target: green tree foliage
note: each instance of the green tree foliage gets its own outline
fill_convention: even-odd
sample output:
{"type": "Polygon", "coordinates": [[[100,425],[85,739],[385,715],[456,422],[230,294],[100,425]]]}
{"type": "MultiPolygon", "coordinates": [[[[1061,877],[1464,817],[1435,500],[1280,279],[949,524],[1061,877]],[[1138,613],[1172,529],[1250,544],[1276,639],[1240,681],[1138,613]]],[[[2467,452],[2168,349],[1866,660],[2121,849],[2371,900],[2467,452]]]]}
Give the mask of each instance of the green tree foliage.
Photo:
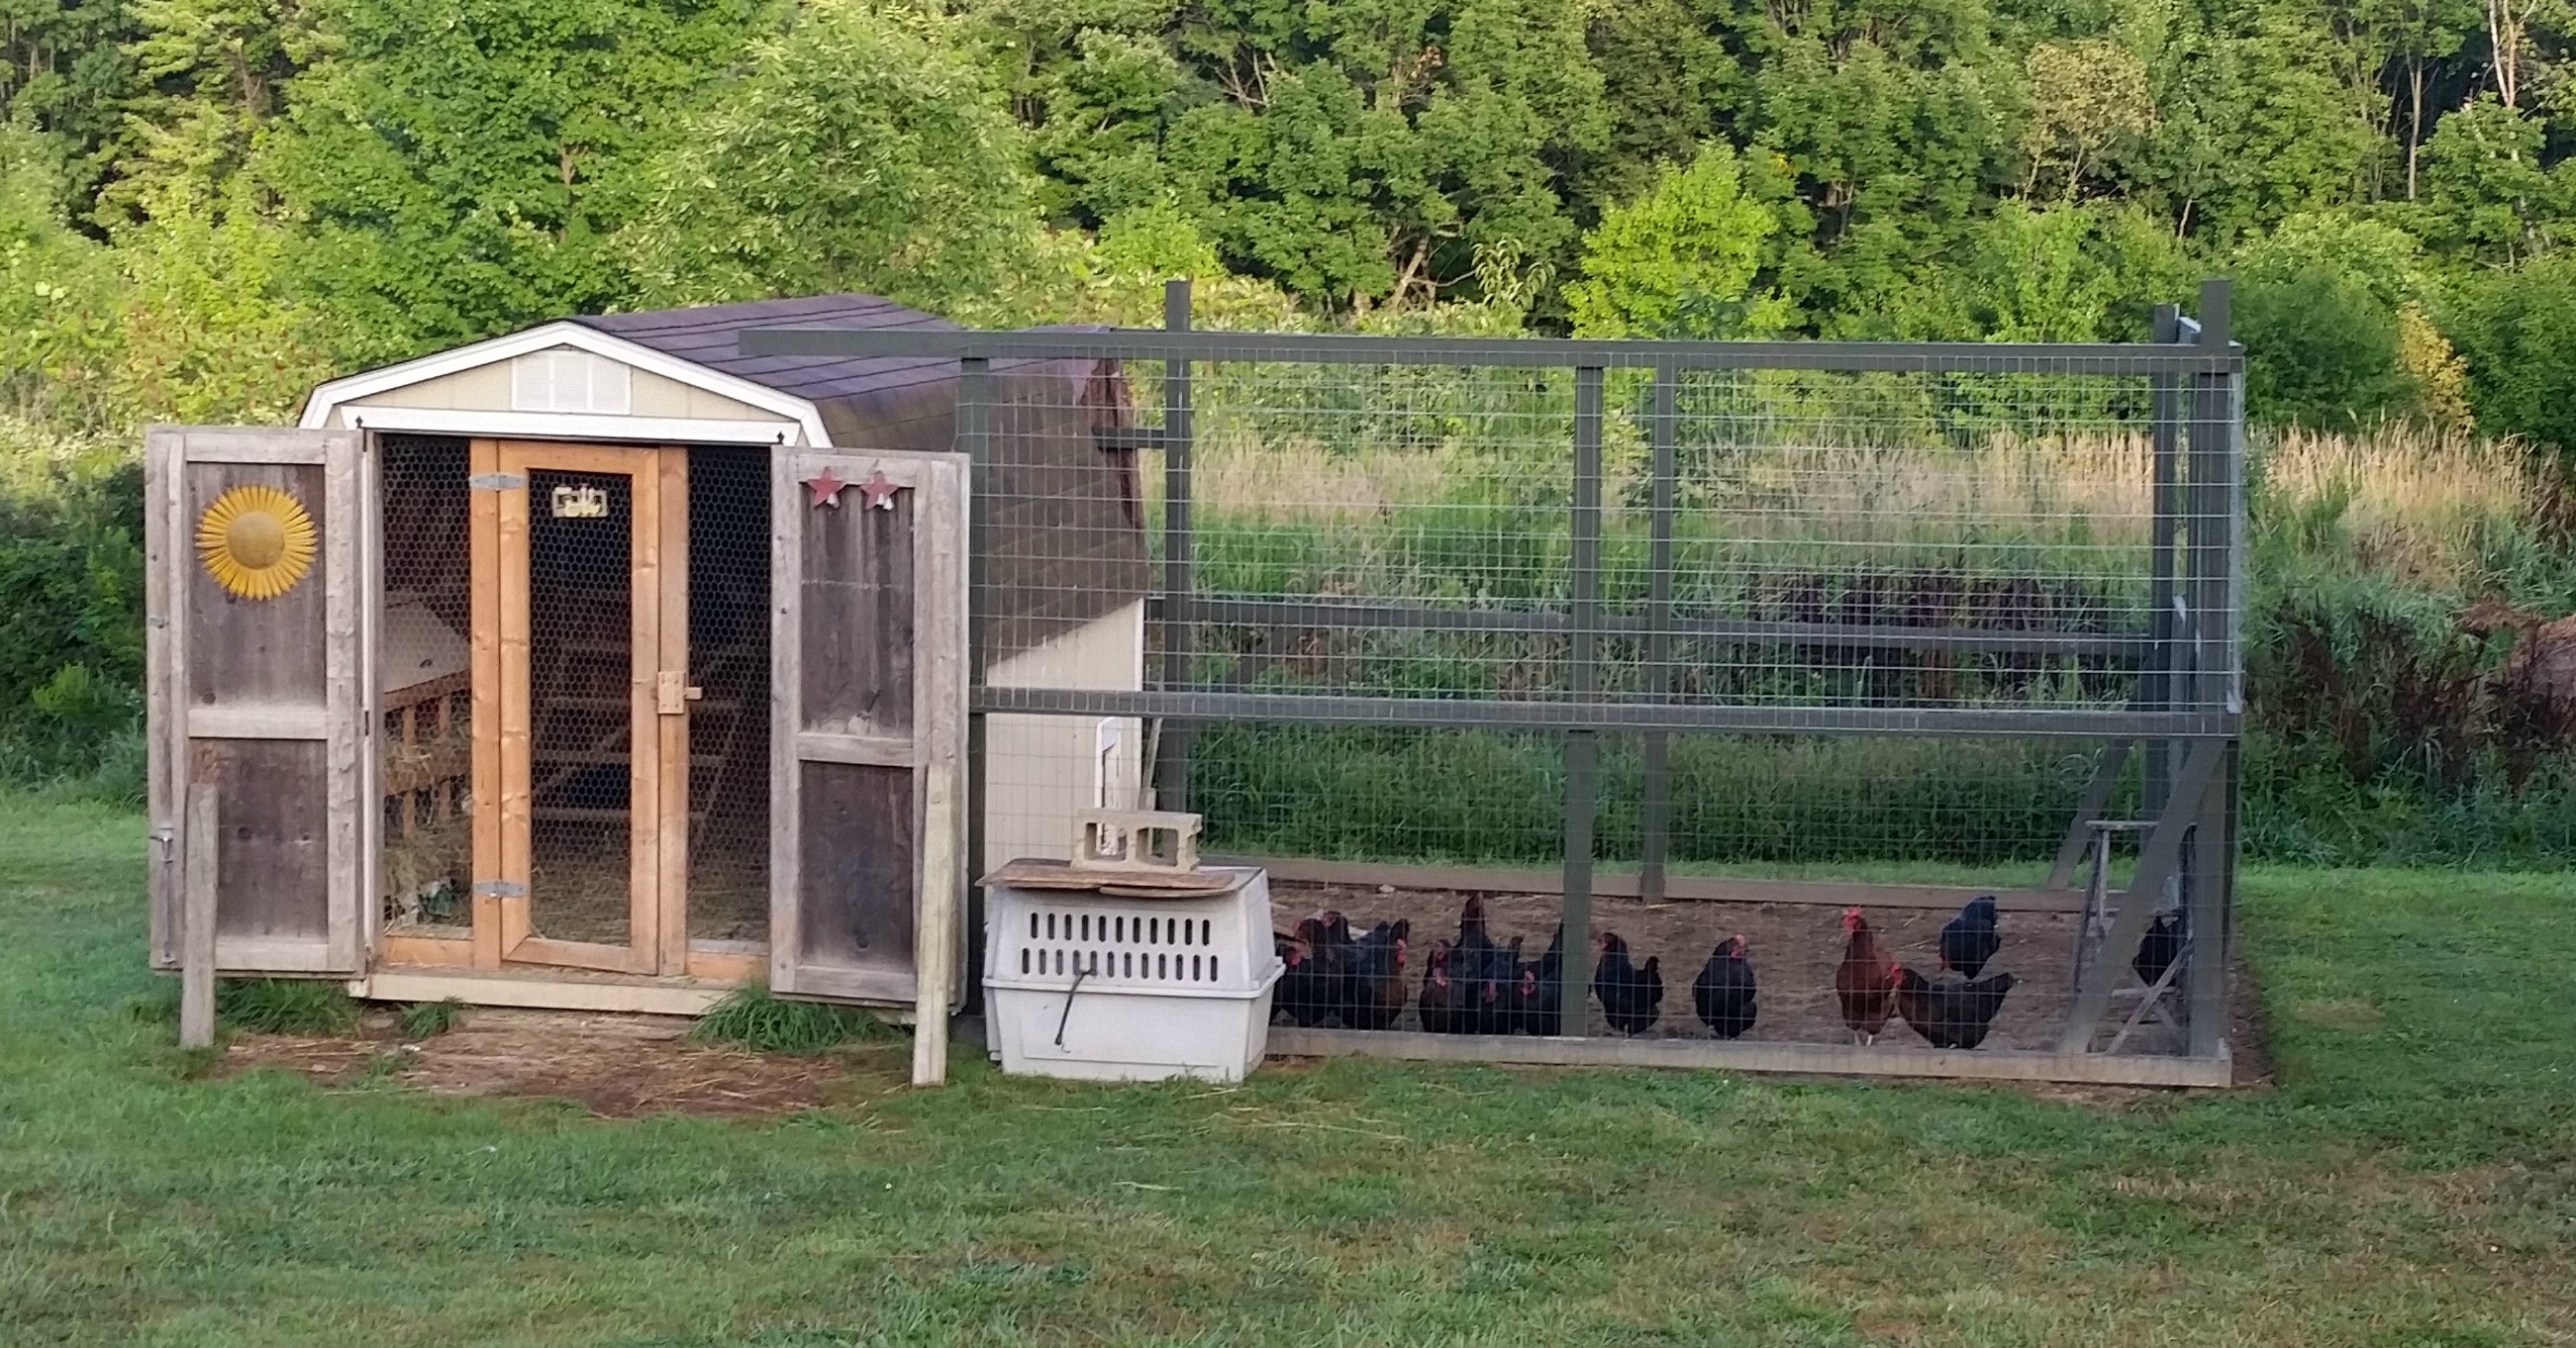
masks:
{"type": "Polygon", "coordinates": [[[1779,221],[1772,209],[1745,194],[1736,154],[1721,142],[1705,145],[1687,166],[1667,173],[1639,201],[1610,209],[1585,241],[1581,278],[1566,288],[1576,333],[1589,336],[1727,337],[1776,331],[1787,317],[1787,306],[1778,296],[1757,292],[1756,276],[1779,221]]]}
{"type": "Polygon", "coordinates": [[[2555,253],[2518,268],[2475,275],[2461,286],[2450,310],[2452,335],[2469,367],[2469,401],[2482,427],[2519,431],[2576,459],[2576,257],[2555,253]]]}
{"type": "Polygon", "coordinates": [[[681,129],[675,116],[722,76],[772,9],[762,0],[326,0],[318,20],[331,53],[289,83],[290,108],[255,167],[292,209],[302,236],[295,267],[299,289],[344,319],[350,357],[378,361],[573,312],[624,303],[636,287],[611,239],[647,201],[647,167],[681,129]]]}
{"type": "Polygon", "coordinates": [[[861,290],[967,316],[997,312],[996,298],[1022,282],[1033,264],[1034,216],[1018,128],[932,15],[873,9],[859,0],[818,0],[784,33],[754,46],[749,72],[688,121],[650,170],[651,200],[622,239],[649,303],[704,303],[781,294],[861,290]]]}

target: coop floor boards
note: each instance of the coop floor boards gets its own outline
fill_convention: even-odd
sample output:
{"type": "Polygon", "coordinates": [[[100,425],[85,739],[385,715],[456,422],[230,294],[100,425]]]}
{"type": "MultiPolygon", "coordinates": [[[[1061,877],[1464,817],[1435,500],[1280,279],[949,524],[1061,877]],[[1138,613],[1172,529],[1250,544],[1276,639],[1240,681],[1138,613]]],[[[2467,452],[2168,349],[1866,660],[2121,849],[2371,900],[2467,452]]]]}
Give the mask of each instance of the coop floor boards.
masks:
{"type": "Polygon", "coordinates": [[[1524,1065],[1654,1067],[1836,1075],[2002,1080],[2127,1086],[2224,1088],[2232,1083],[2232,1060],[2224,1050],[2213,1059],[2160,1056],[2066,1055],[2028,1051],[1948,1051],[1914,1047],[1732,1042],[1705,1040],[1515,1038],[1302,1029],[1280,1026],[1269,1031],[1267,1051],[1271,1056],[1314,1057],[1357,1056],[1524,1065]]]}
{"type": "Polygon", "coordinates": [[[485,970],[436,966],[381,967],[347,985],[352,995],[368,1000],[410,1002],[453,1000],[470,1005],[693,1016],[700,1015],[739,984],[734,980],[634,976],[550,968],[539,970],[485,970]]]}

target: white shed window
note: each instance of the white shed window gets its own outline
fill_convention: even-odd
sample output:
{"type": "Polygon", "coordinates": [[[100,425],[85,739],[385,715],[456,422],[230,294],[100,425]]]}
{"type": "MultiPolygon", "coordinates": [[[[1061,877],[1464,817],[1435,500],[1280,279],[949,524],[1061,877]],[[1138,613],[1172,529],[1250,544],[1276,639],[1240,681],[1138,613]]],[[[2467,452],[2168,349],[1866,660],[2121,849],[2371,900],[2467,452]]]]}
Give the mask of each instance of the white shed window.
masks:
{"type": "Polygon", "coordinates": [[[625,364],[573,348],[555,348],[516,357],[512,362],[512,407],[516,411],[585,413],[627,415],[631,406],[631,371],[625,364]]]}

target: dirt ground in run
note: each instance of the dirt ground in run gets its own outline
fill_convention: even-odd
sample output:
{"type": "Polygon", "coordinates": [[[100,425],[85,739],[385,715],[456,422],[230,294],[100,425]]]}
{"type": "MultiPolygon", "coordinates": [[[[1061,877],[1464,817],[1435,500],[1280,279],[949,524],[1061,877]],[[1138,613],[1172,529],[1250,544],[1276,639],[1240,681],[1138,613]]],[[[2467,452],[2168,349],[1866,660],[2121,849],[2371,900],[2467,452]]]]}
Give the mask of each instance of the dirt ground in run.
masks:
{"type": "MultiPolygon", "coordinates": [[[[563,1097],[609,1118],[661,1112],[754,1116],[844,1102],[905,1079],[898,1073],[888,1082],[856,1070],[844,1055],[799,1057],[688,1043],[686,1018],[467,1007],[444,1034],[405,1041],[391,1012],[369,1010],[358,1035],[322,1037],[254,1034],[237,1035],[227,1046],[223,1070],[279,1066],[319,1081],[347,1084],[378,1075],[440,1095],[563,1097]]],[[[898,1044],[904,1062],[908,1066],[908,1044],[898,1044]]]]}
{"type": "MultiPolygon", "coordinates": [[[[1720,940],[1743,934],[1756,971],[1759,1015],[1745,1041],[1849,1043],[1832,985],[1845,943],[1840,907],[1803,903],[1673,902],[1650,906],[1637,899],[1605,897],[1594,900],[1594,931],[1616,933],[1627,942],[1634,962],[1658,956],[1666,991],[1660,1020],[1643,1037],[1711,1037],[1693,1011],[1690,985],[1720,940]]],[[[2011,971],[2018,979],[1995,1021],[1985,1047],[2053,1051],[2072,993],[2076,913],[2005,911],[2000,918],[2001,949],[1984,972],[2011,971]]],[[[1405,976],[1414,992],[1433,940],[1455,938],[1458,916],[1470,891],[1274,882],[1271,888],[1274,927],[1285,930],[1316,909],[1339,910],[1359,932],[1382,920],[1410,919],[1412,932],[1405,976]]],[[[1888,952],[1932,978],[1938,975],[1937,934],[1956,909],[1877,906],[1864,910],[1888,952]]],[[[1559,895],[1478,892],[1486,907],[1489,933],[1499,944],[1523,937],[1523,959],[1537,960],[1559,922],[1559,895]]],[[[2123,1052],[2168,1053],[2179,1050],[2176,1034],[2149,1019],[2129,1038],[2123,1052]]],[[[1877,1041],[1882,1045],[1922,1045],[1902,1021],[1893,1021],[1877,1041]]],[[[2115,999],[2113,1028],[2138,1004],[2135,994],[2115,999]]],[[[1589,1033],[1612,1034],[1594,1002],[1589,1033]]],[[[1420,1028],[1410,1008],[1394,1028],[1420,1028]]]]}

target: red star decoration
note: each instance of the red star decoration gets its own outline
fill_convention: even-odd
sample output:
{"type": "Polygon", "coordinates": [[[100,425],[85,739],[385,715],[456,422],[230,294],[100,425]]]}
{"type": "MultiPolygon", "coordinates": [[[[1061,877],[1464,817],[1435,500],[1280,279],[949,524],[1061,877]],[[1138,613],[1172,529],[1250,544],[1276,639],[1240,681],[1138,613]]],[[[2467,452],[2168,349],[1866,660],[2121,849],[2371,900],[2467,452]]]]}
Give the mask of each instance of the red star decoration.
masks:
{"type": "Polygon", "coordinates": [[[873,471],[869,479],[857,485],[862,492],[868,508],[889,510],[894,509],[893,496],[899,487],[887,479],[881,469],[873,471]]]}
{"type": "Polygon", "coordinates": [[[812,494],[811,506],[815,508],[838,507],[837,494],[850,484],[843,482],[828,467],[815,477],[803,480],[802,485],[806,486],[812,494]]]}

